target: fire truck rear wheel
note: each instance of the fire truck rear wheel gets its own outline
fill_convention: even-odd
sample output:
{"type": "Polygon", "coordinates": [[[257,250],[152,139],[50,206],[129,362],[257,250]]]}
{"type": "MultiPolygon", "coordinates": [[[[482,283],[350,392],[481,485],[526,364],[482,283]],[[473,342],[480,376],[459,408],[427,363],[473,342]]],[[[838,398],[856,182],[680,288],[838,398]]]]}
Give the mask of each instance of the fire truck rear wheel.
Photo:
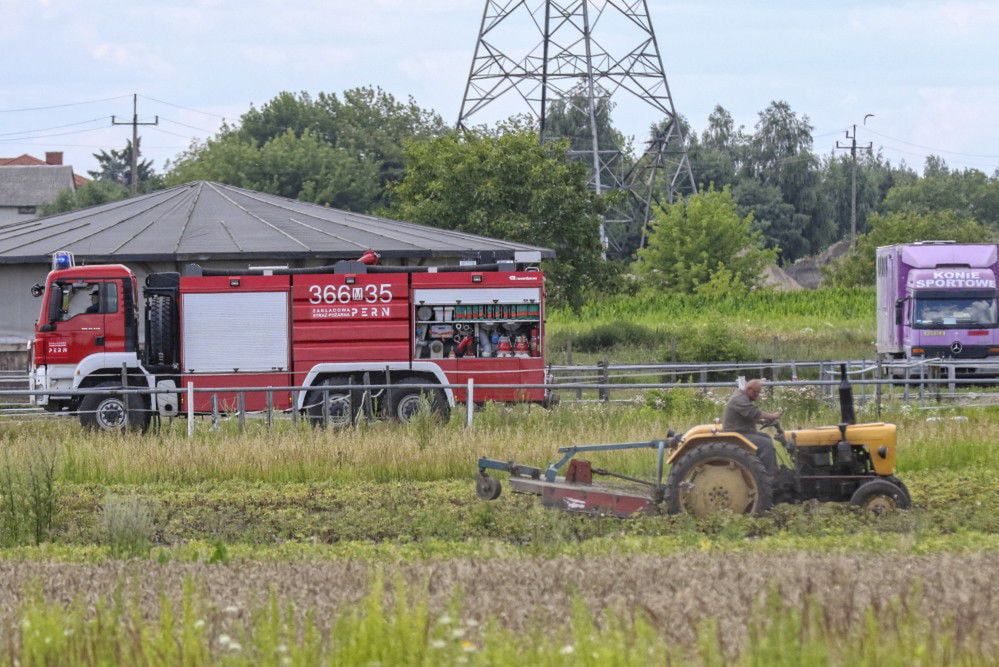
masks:
{"type": "MultiPolygon", "coordinates": [[[[106,393],[104,394],[89,394],[84,397],[79,406],[80,420],[83,427],[98,431],[119,431],[124,430],[145,431],[149,424],[149,413],[146,409],[142,396],[135,394],[106,393]]],[[[110,390],[121,388],[116,383],[102,383],[92,389],[106,388],[110,390]]]]}
{"type": "Polygon", "coordinates": [[[317,387],[330,389],[328,391],[316,390],[308,392],[306,399],[307,411],[311,425],[319,427],[326,426],[334,428],[344,428],[352,425],[361,403],[355,395],[359,392],[347,391],[348,380],[343,377],[330,377],[318,383],[317,387]],[[329,400],[328,422],[324,422],[323,399],[329,400]]]}
{"type": "Polygon", "coordinates": [[[389,415],[392,420],[406,423],[412,420],[423,407],[429,407],[431,413],[442,421],[446,421],[450,416],[450,410],[446,396],[442,389],[430,389],[418,387],[406,387],[401,385],[425,385],[431,383],[426,378],[409,377],[401,380],[393,386],[389,415]]]}

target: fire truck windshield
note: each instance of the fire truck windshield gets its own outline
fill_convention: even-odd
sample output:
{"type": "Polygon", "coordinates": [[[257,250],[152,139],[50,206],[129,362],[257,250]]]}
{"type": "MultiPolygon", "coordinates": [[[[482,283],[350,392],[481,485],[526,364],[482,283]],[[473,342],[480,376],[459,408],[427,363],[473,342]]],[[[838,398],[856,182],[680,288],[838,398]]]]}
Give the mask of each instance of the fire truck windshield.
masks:
{"type": "Polygon", "coordinates": [[[995,297],[954,295],[943,297],[922,297],[917,295],[915,302],[913,322],[916,328],[962,328],[993,327],[997,326],[997,306],[995,297]]]}

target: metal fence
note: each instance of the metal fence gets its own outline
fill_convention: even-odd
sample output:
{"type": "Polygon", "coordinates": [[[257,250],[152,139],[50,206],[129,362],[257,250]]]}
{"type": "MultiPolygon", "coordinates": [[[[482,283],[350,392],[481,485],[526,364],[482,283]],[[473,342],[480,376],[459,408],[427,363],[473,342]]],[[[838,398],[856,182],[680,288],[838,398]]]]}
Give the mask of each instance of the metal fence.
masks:
{"type": "MultiPolygon", "coordinates": [[[[859,404],[873,404],[878,416],[885,401],[925,402],[999,396],[999,363],[991,376],[960,377],[965,365],[947,360],[927,360],[888,364],[869,360],[797,361],[732,363],[611,364],[602,362],[594,365],[549,366],[549,382],[533,384],[485,383],[471,379],[461,384],[412,384],[406,388],[463,390],[469,398],[462,407],[467,427],[473,426],[477,391],[488,389],[544,389],[553,392],[564,403],[621,403],[642,401],[646,392],[681,388],[703,390],[735,388],[737,377],[765,377],[771,387],[815,388],[831,402],[841,381],[839,367],[845,365],[859,404]]],[[[0,418],[41,419],[80,416],[81,410],[49,413],[28,403],[31,396],[57,394],[61,397],[83,397],[89,395],[125,395],[185,394],[188,435],[193,436],[197,421],[194,409],[196,394],[210,394],[211,412],[198,413],[210,418],[210,429],[218,429],[223,421],[234,420],[242,432],[248,417],[261,419],[269,429],[276,419],[302,420],[299,410],[275,408],[275,393],[289,393],[294,407],[301,392],[306,392],[306,407],[322,406],[321,421],[329,421],[330,394],[340,394],[346,387],[269,386],[249,387],[194,387],[192,383],[178,389],[138,387],[117,388],[110,392],[107,388],[48,391],[29,391],[27,376],[0,375],[0,418]],[[254,411],[246,410],[246,395],[264,393],[266,409],[254,411]],[[219,395],[236,396],[231,410],[219,402],[219,395]]],[[[350,401],[348,413],[355,422],[376,418],[372,403],[388,392],[401,389],[399,384],[356,383],[350,386],[346,398],[335,396],[333,401],[350,401]],[[360,406],[352,404],[359,395],[360,406]]]]}

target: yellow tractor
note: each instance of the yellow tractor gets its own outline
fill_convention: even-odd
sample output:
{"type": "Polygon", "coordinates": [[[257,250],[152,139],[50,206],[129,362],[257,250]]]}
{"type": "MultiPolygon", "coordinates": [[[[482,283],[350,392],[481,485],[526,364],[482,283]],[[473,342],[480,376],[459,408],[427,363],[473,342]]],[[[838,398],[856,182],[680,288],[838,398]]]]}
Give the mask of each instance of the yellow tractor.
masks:
{"type": "Polygon", "coordinates": [[[492,500],[500,495],[500,482],[486,473],[492,469],[509,473],[509,484],[514,491],[540,495],[544,506],[585,513],[626,516],[641,512],[689,513],[701,518],[723,510],[741,514],[762,514],[775,503],[810,500],[846,502],[877,512],[909,508],[912,501],[904,484],[895,475],[896,451],[896,426],[883,422],[856,424],[852,392],[843,366],[840,393],[841,420],[839,425],[784,431],[776,421],[763,426],[774,429],[774,438],[787,454],[772,475],[757,454],[757,445],[740,433],[722,431],[718,423],[696,426],[681,434],[668,433],[665,439],[644,442],[575,446],[558,449],[560,457],[544,469],[486,458],[479,458],[476,491],[481,499],[492,500]],[[588,460],[576,458],[579,453],[648,449],[657,451],[656,474],[654,480],[641,479],[592,466],[588,460]],[[594,484],[593,476],[606,476],[625,481],[626,485],[594,484]]]}
{"type": "Polygon", "coordinates": [[[758,514],[779,502],[798,502],[809,499],[850,503],[879,512],[910,507],[911,501],[905,485],[895,476],[896,428],[894,424],[880,423],[853,424],[783,431],[779,423],[774,422],[775,438],[788,454],[786,463],[779,464],[776,475],[771,475],[756,454],[756,446],[741,434],[723,431],[716,425],[695,426],[681,436],[667,458],[670,467],[665,486],[664,501],[668,512],[686,512],[702,517],[720,510],[758,514]]]}

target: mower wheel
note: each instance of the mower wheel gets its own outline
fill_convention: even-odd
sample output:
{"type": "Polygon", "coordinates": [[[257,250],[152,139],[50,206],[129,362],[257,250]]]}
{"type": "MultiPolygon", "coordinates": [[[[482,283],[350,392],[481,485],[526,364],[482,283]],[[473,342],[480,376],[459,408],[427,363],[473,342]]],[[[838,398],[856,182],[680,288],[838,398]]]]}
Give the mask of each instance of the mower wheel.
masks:
{"type": "Polygon", "coordinates": [[[880,514],[900,509],[908,509],[912,505],[907,491],[902,484],[883,478],[865,482],[859,486],[850,499],[851,504],[871,511],[876,514],[880,514]]]}
{"type": "Polygon", "coordinates": [[[711,442],[695,446],[672,465],[667,479],[665,500],[667,511],[671,513],[687,512],[698,518],[705,518],[721,511],[729,511],[733,513],[759,515],[771,508],[774,482],[760,458],[740,445],[729,442],[711,442]]]}
{"type": "Polygon", "coordinates": [[[501,485],[499,480],[488,476],[479,472],[476,482],[476,494],[480,499],[489,501],[494,500],[500,496],[501,492],[501,485]]]}

